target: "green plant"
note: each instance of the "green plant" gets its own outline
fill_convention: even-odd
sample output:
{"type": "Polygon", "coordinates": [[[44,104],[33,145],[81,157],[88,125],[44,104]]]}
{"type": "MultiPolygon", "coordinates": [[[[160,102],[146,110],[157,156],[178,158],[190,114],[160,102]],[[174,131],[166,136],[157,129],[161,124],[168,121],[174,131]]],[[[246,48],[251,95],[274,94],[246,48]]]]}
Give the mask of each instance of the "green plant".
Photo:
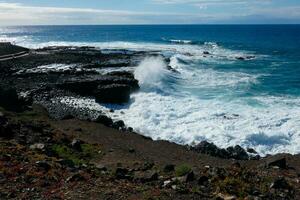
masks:
{"type": "Polygon", "coordinates": [[[183,165],[180,165],[175,168],[175,172],[176,176],[181,177],[179,176],[183,176],[189,173],[190,171],[191,173],[191,168],[190,166],[186,164],[181,164],[183,165]]]}

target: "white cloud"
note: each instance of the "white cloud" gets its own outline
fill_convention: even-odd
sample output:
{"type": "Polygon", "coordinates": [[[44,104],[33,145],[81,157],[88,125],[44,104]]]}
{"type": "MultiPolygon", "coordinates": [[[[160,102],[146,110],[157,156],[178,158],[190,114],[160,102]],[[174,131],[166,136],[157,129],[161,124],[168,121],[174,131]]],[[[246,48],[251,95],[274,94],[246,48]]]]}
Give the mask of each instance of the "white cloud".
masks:
{"type": "MultiPolygon", "coordinates": [[[[108,10],[88,8],[77,8],[55,7],[32,6],[24,5],[26,4],[0,2],[0,25],[51,25],[80,24],[172,24],[227,23],[241,19],[249,21],[251,24],[251,16],[254,16],[257,23],[257,16],[262,16],[262,19],[275,19],[292,20],[293,23],[300,19],[300,7],[287,7],[277,8],[258,6],[252,7],[245,3],[250,1],[242,0],[229,0],[225,2],[220,0],[184,0],[151,0],[157,2],[170,4],[171,3],[191,3],[196,6],[204,8],[213,4],[227,4],[231,3],[248,5],[246,6],[239,6],[240,12],[230,12],[226,11],[214,13],[203,12],[193,13],[175,13],[169,12],[165,13],[155,12],[143,12],[124,10],[108,10]]],[[[260,0],[261,3],[269,2],[269,0],[260,0]]],[[[254,0],[250,2],[257,2],[254,0]]]]}

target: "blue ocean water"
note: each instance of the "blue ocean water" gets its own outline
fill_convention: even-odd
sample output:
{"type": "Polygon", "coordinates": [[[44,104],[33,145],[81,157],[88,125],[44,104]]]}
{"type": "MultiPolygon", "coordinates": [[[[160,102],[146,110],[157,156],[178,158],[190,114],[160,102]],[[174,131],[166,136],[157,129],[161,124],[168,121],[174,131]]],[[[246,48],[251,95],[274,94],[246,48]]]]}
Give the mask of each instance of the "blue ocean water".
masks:
{"type": "MultiPolygon", "coordinates": [[[[121,49],[155,51],[171,59],[170,65],[181,73],[175,74],[165,70],[166,64],[161,58],[146,58],[133,70],[142,87],[140,92],[132,95],[132,103],[128,106],[116,108],[116,113],[112,117],[125,119],[126,124],[138,131],[155,139],[164,139],[185,144],[197,143],[202,140],[211,141],[222,147],[239,144],[245,147],[255,147],[261,154],[283,152],[300,153],[300,25],[149,25],[145,26],[52,26],[4,27],[0,28],[0,39],[13,41],[20,45],[35,48],[52,45],[86,45],[95,46],[101,49],[121,49]]],[[[98,109],[105,109],[105,105],[100,105],[98,109]]]]}

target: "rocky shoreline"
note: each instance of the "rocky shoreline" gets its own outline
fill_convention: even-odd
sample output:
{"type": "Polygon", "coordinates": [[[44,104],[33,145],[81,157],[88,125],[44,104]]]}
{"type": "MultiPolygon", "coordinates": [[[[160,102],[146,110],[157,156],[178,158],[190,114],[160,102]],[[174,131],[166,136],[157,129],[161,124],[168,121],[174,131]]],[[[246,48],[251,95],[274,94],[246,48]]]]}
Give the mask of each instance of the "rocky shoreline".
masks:
{"type": "MultiPolygon", "coordinates": [[[[28,55],[0,62],[0,140],[1,144],[0,167],[0,199],[37,199],[41,198],[76,199],[296,199],[300,197],[299,191],[300,157],[296,155],[276,155],[262,158],[252,149],[244,149],[238,146],[221,149],[211,143],[203,142],[194,146],[183,146],[164,141],[153,141],[149,138],[134,133],[132,128],[126,126],[122,120],[114,121],[102,112],[72,106],[68,107],[57,99],[63,98],[86,97],[94,98],[99,103],[121,104],[130,101],[130,94],[139,90],[138,82],[133,76],[131,68],[137,65],[142,58],[148,56],[162,56],[154,52],[142,52],[123,50],[100,50],[93,47],[49,47],[29,51],[28,55]]],[[[167,69],[177,73],[171,67],[167,69]]],[[[15,47],[16,54],[19,47],[15,47]]]]}

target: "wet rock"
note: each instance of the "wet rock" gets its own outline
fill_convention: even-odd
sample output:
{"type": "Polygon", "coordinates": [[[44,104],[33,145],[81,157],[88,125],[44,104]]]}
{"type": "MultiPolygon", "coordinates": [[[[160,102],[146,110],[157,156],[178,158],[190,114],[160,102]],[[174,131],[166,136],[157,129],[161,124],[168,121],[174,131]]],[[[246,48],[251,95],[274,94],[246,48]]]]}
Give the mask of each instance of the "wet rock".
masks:
{"type": "Polygon", "coordinates": [[[113,124],[113,120],[110,118],[104,115],[99,115],[95,121],[95,122],[100,123],[106,126],[111,127],[113,124]]]}
{"type": "Polygon", "coordinates": [[[97,102],[102,103],[113,103],[120,104],[128,102],[130,98],[131,89],[130,86],[123,84],[110,84],[112,85],[107,85],[103,86],[101,85],[94,91],[94,95],[96,99],[97,102]]]}
{"type": "Polygon", "coordinates": [[[121,130],[125,129],[125,125],[124,121],[120,120],[119,121],[113,122],[112,127],[116,129],[121,130]]]}
{"type": "Polygon", "coordinates": [[[252,148],[247,148],[247,152],[253,154],[257,154],[257,152],[252,148]]]}
{"type": "Polygon", "coordinates": [[[167,164],[164,168],[165,169],[163,169],[165,173],[166,171],[166,173],[175,171],[175,165],[171,164],[167,164]]]}
{"type": "Polygon", "coordinates": [[[236,57],[237,60],[246,60],[246,58],[242,57],[236,57]]]}
{"type": "Polygon", "coordinates": [[[75,150],[81,152],[82,150],[81,146],[83,143],[83,141],[77,139],[73,139],[72,144],[71,142],[71,147],[75,150]]]}
{"type": "Polygon", "coordinates": [[[217,147],[217,146],[212,143],[210,143],[206,141],[203,141],[191,149],[199,153],[206,154],[217,157],[226,158],[230,157],[229,156],[229,154],[225,149],[221,149],[217,147]]]}
{"type": "Polygon", "coordinates": [[[241,160],[249,160],[249,156],[245,150],[241,147],[238,145],[234,147],[231,147],[227,148],[228,154],[229,152],[229,157],[234,159],[241,160]]]}
{"type": "Polygon", "coordinates": [[[158,173],[154,171],[150,171],[152,170],[148,171],[144,171],[146,172],[140,171],[136,172],[134,175],[134,180],[138,181],[143,183],[148,182],[154,181],[158,180],[158,173]]]}
{"type": "Polygon", "coordinates": [[[272,158],[267,161],[267,166],[270,167],[278,167],[282,169],[286,169],[287,167],[287,165],[286,158],[279,158],[279,159],[275,157],[276,158],[272,158]]]}
{"type": "Polygon", "coordinates": [[[205,55],[209,55],[211,54],[207,51],[204,51],[203,54],[205,55]]]}

